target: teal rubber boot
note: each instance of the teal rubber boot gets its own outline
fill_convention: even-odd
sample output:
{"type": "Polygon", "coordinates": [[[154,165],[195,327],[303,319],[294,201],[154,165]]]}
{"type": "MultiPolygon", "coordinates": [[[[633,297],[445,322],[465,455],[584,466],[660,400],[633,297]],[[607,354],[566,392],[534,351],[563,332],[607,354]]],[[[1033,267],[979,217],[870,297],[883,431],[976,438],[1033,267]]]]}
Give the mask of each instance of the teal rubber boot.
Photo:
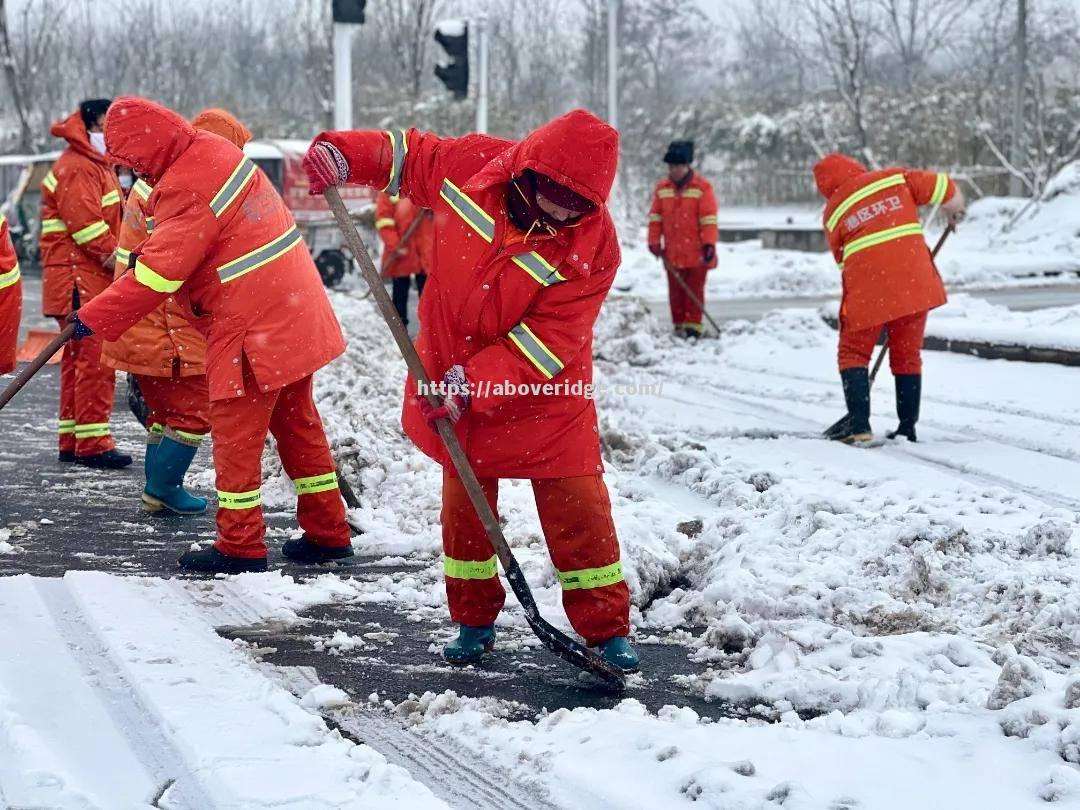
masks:
{"type": "Polygon", "coordinates": [[[151,476],[151,472],[153,468],[153,461],[159,445],[160,435],[154,436],[159,440],[152,443],[148,439],[144,459],[144,474],[145,480],[149,481],[151,476]]]}
{"type": "Polygon", "coordinates": [[[153,456],[152,465],[142,498],[146,511],[158,511],[165,509],[178,514],[187,515],[200,514],[207,509],[207,499],[190,495],[183,487],[183,478],[197,451],[197,447],[177,442],[168,437],[163,437],[153,456]]]}
{"type": "Polygon", "coordinates": [[[639,669],[640,657],[624,636],[617,636],[602,642],[598,645],[601,657],[609,663],[628,673],[635,672],[639,669]]]}
{"type": "Polygon", "coordinates": [[[496,635],[493,625],[476,627],[463,625],[459,625],[459,637],[447,644],[443,651],[444,659],[452,664],[463,665],[478,662],[486,652],[490,652],[494,645],[496,635]]]}

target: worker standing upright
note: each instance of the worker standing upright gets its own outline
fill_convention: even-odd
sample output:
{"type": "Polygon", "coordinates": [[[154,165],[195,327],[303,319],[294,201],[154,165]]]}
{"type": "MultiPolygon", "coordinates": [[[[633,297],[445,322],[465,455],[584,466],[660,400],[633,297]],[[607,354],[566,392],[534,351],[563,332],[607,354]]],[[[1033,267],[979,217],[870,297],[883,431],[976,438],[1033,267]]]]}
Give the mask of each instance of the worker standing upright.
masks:
{"type": "Polygon", "coordinates": [[[421,295],[427,278],[427,270],[432,264],[434,230],[430,210],[418,207],[407,198],[381,192],[376,199],[375,225],[383,245],[382,272],[384,276],[392,279],[392,300],[403,323],[408,326],[408,301],[410,288],[415,278],[418,299],[421,295]],[[406,237],[409,242],[401,244],[406,237]]]}
{"type": "Polygon", "coordinates": [[[638,667],[638,657],[628,641],[630,601],[603,471],[595,405],[591,397],[593,327],[621,260],[618,237],[606,205],[618,162],[618,132],[588,112],[577,109],[542,126],[517,143],[478,133],[451,140],[415,130],[330,132],[318,136],[304,159],[313,194],[347,182],[379,188],[434,211],[436,249],[420,311],[421,326],[415,347],[430,377],[443,383],[445,402],[433,409],[411,376],[406,380],[402,424],[415,445],[443,466],[441,514],[447,596],[452,620],[459,624],[458,637],[443,649],[446,660],[460,664],[476,661],[494,644],[494,624],[505,598],[491,542],[434,426],[441,417],[451,421],[496,515],[499,478],[529,478],[570,623],[610,663],[630,671],[638,667]]]}
{"type": "Polygon", "coordinates": [[[692,169],[694,146],[693,141],[672,141],[662,159],[669,165],[668,176],[656,184],[648,218],[647,240],[650,252],[665,263],[671,314],[675,334],[681,337],[697,338],[705,331],[702,322],[707,272],[717,266],[716,244],[718,237],[718,207],[712,185],[692,169]],[[683,280],[693,294],[689,296],[673,275],[683,280]]]}
{"type": "Polygon", "coordinates": [[[131,167],[152,187],[145,213],[155,221],[151,235],[128,259],[129,271],[74,316],[77,338],[96,333],[112,341],[173,295],[190,311],[207,339],[207,373],[218,503],[216,540],[212,547],[182,554],[178,564],[189,571],[231,573],[266,570],[265,526],[261,504],[261,460],[268,431],[276,437],[278,453],[297,493],[297,514],[304,536],[284,542],[281,553],[298,562],[323,562],[354,554],[332,456],[312,394],[312,374],[345,351],[344,339],[315,265],[291,214],[267,177],[237,146],[222,137],[196,129],[174,112],[141,97],[119,98],[110,109],[104,126],[110,156],[131,167]]]}
{"type": "Polygon", "coordinates": [[[22,288],[19,263],[11,240],[6,217],[0,212],[0,374],[5,374],[16,369],[16,349],[22,309],[22,288]]]}
{"type": "MultiPolygon", "coordinates": [[[[150,410],[146,426],[148,431],[144,465],[145,484],[142,499],[144,509],[154,512],[166,510],[179,514],[198,514],[206,510],[207,499],[189,494],[183,487],[183,480],[205,436],[210,432],[209,413],[210,403],[206,375],[206,339],[190,322],[191,314],[186,312],[176,297],[171,296],[114,342],[105,341],[101,362],[115,369],[132,373],[150,410]]],[[[144,213],[153,189],[145,180],[137,178],[127,199],[119,239],[117,277],[127,271],[130,257],[152,233],[155,220],[144,213]]],[[[226,110],[207,109],[191,120],[194,129],[217,134],[240,148],[252,137],[250,131],[226,110]]]]}
{"type": "Polygon", "coordinates": [[[818,189],[827,202],[822,221],[834,258],[842,274],[838,363],[849,417],[833,438],[851,444],[871,440],[869,360],[883,327],[887,328],[890,366],[895,378],[896,407],[899,419],[898,429],[887,434],[890,439],[901,435],[915,442],[920,409],[922,382],[921,353],[928,311],[946,303],[946,293],[923,234],[918,208],[925,205],[940,205],[950,224],[956,225],[965,215],[964,194],[945,173],[896,167],[872,171],[850,157],[831,152],[812,169],[818,189]]]}
{"type": "MultiPolygon", "coordinates": [[[[106,157],[102,123],[111,102],[107,98],[83,101],[76,112],[52,126],[51,135],[67,140],[69,145],[53,165],[42,183],[41,234],[43,313],[63,323],[69,313],[88,303],[109,285],[112,279],[122,211],[122,193],[114,167],[106,157]]],[[[59,459],[99,468],[124,468],[132,462],[131,456],[117,452],[109,424],[113,404],[115,371],[100,362],[102,339],[93,336],[65,347],[61,367],[59,419],[59,459]]]]}

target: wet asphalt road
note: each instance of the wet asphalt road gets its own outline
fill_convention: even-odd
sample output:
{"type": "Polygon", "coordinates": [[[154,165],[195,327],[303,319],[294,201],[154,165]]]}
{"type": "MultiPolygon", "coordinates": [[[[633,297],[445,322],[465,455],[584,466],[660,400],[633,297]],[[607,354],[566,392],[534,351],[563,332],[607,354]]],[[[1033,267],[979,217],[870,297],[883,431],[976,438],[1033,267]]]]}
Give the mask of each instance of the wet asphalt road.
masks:
{"type": "MultiPolygon", "coordinates": [[[[120,381],[112,427],[121,447],[137,457],[127,471],[96,471],[56,461],[55,406],[58,366],[47,366],[0,415],[0,526],[13,530],[9,542],[20,550],[0,556],[0,576],[23,574],[60,577],[67,570],[99,570],[117,574],[178,577],[175,560],[194,540],[209,541],[213,538],[213,513],[195,517],[164,517],[143,512],[139,506],[143,430],[126,410],[120,381]]],[[[620,696],[604,691],[598,684],[539,647],[528,631],[503,631],[496,651],[480,668],[454,668],[444,664],[438,651],[453,631],[443,612],[432,609],[417,611],[383,602],[320,605],[305,614],[306,623],[290,626],[247,627],[229,634],[249,642],[255,655],[270,664],[314,667],[323,681],[344,689],[359,701],[378,691],[380,701],[402,702],[412,694],[450,690],[472,697],[493,696],[519,702],[522,717],[546,708],[614,705],[620,696]],[[355,648],[329,650],[320,643],[340,629],[360,641],[355,648]]],[[[627,693],[655,710],[666,704],[688,705],[706,716],[737,716],[742,710],[704,700],[696,677],[707,669],[688,660],[692,651],[675,638],[662,638],[641,646],[644,674],[633,678],[627,693]]],[[[347,567],[308,568],[284,563],[276,548],[295,526],[291,513],[268,514],[271,567],[301,579],[331,572],[363,580],[412,574],[419,566],[406,563],[392,569],[365,558],[347,567]]],[[[206,465],[210,454],[203,448],[196,460],[196,469],[206,465]]]]}

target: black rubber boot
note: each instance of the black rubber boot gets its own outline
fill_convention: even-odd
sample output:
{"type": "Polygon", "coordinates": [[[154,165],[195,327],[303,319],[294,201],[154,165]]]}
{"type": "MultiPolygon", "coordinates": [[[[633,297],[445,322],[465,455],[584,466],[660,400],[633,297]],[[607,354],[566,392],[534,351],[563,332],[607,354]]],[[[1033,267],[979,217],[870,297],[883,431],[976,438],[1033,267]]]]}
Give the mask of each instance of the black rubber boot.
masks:
{"type": "Polygon", "coordinates": [[[873,439],[869,420],[870,414],[870,388],[868,370],[864,368],[851,368],[841,371],[843,390],[849,417],[846,431],[834,439],[847,443],[863,442],[873,439]]]}
{"type": "Polygon", "coordinates": [[[300,538],[287,540],[282,547],[282,555],[293,561],[305,563],[322,563],[352,557],[354,553],[352,546],[348,545],[339,547],[329,547],[317,544],[307,539],[305,535],[300,538]]]}
{"type": "Polygon", "coordinates": [[[898,375],[895,378],[896,405],[899,422],[897,429],[886,434],[889,439],[893,439],[902,435],[912,442],[917,442],[916,427],[920,414],[921,392],[921,382],[922,378],[920,374],[898,375]]]}
{"type": "Polygon", "coordinates": [[[132,456],[118,452],[114,449],[97,454],[88,456],[76,456],[75,461],[76,464],[93,468],[104,469],[120,469],[128,467],[132,462],[132,456]]]}
{"type": "Polygon", "coordinates": [[[259,558],[248,558],[234,557],[224,554],[215,547],[211,547],[197,551],[188,551],[179,558],[178,563],[180,567],[190,572],[209,573],[236,574],[248,572],[261,572],[267,570],[267,562],[265,557],[259,558]]]}
{"type": "Polygon", "coordinates": [[[72,449],[72,451],[63,450],[58,452],[58,461],[60,462],[69,463],[74,462],[76,458],[75,453],[72,449]]]}

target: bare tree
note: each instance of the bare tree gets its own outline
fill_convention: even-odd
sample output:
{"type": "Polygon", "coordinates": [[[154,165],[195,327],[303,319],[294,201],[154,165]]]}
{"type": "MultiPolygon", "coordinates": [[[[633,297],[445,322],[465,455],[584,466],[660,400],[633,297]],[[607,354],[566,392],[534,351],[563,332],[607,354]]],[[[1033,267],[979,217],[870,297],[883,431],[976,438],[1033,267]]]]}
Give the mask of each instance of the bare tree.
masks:
{"type": "Polygon", "coordinates": [[[933,59],[949,46],[959,24],[975,7],[977,0],[876,0],[883,24],[882,37],[885,50],[896,59],[901,86],[909,89],[926,77],[933,59]]]}

